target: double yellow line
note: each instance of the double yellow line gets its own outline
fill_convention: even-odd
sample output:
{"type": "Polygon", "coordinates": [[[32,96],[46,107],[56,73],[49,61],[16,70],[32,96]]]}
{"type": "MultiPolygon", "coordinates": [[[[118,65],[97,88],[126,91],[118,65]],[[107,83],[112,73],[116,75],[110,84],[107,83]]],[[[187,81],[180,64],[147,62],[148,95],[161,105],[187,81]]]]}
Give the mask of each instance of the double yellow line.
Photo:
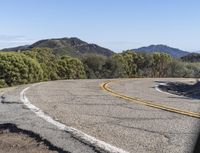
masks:
{"type": "Polygon", "coordinates": [[[200,119],[200,113],[193,112],[185,110],[180,109],[165,105],[156,103],[146,100],[141,99],[136,97],[132,97],[125,95],[124,95],[113,90],[108,87],[109,84],[115,81],[117,80],[115,80],[113,81],[109,81],[105,82],[100,85],[102,89],[108,92],[112,95],[119,98],[127,100],[131,102],[137,103],[140,104],[154,108],[163,110],[179,114],[187,116],[196,118],[200,119]]]}

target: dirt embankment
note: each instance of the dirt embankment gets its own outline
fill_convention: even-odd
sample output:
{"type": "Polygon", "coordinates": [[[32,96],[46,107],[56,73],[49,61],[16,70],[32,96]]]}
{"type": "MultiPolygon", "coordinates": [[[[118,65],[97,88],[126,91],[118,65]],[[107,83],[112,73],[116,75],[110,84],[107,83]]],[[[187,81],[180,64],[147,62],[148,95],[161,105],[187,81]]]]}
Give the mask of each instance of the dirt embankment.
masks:
{"type": "Polygon", "coordinates": [[[62,153],[60,152],[65,153],[67,152],[57,147],[52,145],[49,141],[46,140],[41,138],[38,134],[32,133],[34,132],[24,130],[17,128],[17,126],[13,124],[7,123],[9,124],[1,124],[0,127],[0,153],[62,153]]]}

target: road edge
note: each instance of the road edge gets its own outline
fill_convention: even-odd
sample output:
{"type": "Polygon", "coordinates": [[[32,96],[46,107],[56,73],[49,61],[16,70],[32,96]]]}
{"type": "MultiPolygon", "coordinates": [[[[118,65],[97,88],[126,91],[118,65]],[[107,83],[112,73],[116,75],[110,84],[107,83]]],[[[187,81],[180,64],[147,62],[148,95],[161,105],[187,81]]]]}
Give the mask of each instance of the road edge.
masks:
{"type": "Polygon", "coordinates": [[[82,142],[106,152],[113,153],[128,153],[128,152],[120,148],[118,148],[101,140],[96,139],[96,138],[89,135],[72,127],[68,126],[53,119],[53,118],[46,114],[39,108],[32,104],[26,96],[25,94],[30,88],[35,86],[38,85],[43,84],[41,83],[37,83],[32,85],[28,87],[27,87],[20,92],[20,99],[22,103],[26,106],[39,117],[52,124],[59,128],[61,130],[65,131],[69,133],[82,142]]]}

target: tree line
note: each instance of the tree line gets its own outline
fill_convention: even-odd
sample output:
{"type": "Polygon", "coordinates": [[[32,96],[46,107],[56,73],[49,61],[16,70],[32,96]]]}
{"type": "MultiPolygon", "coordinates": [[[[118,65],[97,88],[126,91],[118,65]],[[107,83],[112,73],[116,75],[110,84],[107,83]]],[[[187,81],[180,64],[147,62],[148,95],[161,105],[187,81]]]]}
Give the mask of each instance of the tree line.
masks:
{"type": "Polygon", "coordinates": [[[110,57],[106,57],[99,55],[92,54],[88,55],[85,56],[81,59],[84,65],[86,73],[87,78],[123,78],[146,77],[181,77],[190,78],[188,77],[199,78],[200,76],[200,62],[193,63],[193,62],[188,61],[186,62],[182,59],[178,59],[172,58],[169,54],[157,52],[157,53],[150,54],[144,53],[138,53],[131,51],[124,51],[124,52],[116,54],[110,57]]]}
{"type": "Polygon", "coordinates": [[[140,53],[136,53],[132,51],[125,51],[121,53],[117,53],[110,57],[94,54],[85,54],[79,58],[75,58],[68,56],[57,56],[53,53],[51,49],[45,48],[33,48],[35,49],[24,51],[19,53],[15,52],[0,52],[0,87],[4,87],[22,84],[32,83],[36,82],[52,80],[69,79],[86,79],[119,78],[149,77],[200,77],[200,63],[185,62],[184,60],[172,58],[170,55],[163,53],[156,53],[150,54],[140,53]]]}

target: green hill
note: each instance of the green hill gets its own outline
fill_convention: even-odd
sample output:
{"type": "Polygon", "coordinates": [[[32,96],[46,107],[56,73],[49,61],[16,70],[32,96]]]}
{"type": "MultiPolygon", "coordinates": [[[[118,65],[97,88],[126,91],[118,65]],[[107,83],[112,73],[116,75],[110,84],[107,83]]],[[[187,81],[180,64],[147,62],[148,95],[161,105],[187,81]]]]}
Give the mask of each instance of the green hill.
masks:
{"type": "Polygon", "coordinates": [[[87,53],[93,53],[108,56],[110,56],[114,54],[114,52],[110,50],[99,46],[95,44],[91,44],[83,41],[77,38],[59,38],[57,39],[49,39],[41,40],[31,45],[21,46],[12,48],[8,48],[1,50],[4,51],[21,51],[28,50],[34,48],[39,48],[44,47],[52,49],[55,54],[58,55],[63,55],[80,56],[87,53]]]}
{"type": "Polygon", "coordinates": [[[198,53],[191,53],[187,55],[180,58],[185,62],[200,62],[200,54],[198,53]]]}
{"type": "Polygon", "coordinates": [[[150,46],[138,48],[137,49],[133,49],[133,51],[139,52],[150,53],[159,52],[163,52],[168,54],[172,56],[172,57],[179,58],[183,56],[185,56],[189,54],[189,52],[185,51],[175,48],[170,47],[165,45],[150,45],[150,46]]]}

